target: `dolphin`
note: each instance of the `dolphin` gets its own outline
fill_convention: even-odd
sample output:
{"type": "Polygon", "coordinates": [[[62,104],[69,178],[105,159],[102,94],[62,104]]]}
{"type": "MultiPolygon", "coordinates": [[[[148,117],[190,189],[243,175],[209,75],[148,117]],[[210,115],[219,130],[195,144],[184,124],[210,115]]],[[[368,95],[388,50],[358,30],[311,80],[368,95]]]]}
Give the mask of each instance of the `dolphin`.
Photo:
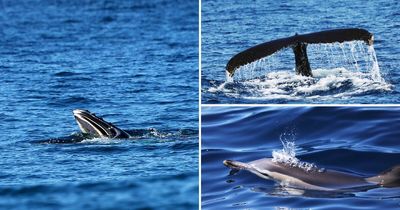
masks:
{"type": "Polygon", "coordinates": [[[222,161],[224,165],[232,169],[231,174],[236,172],[239,170],[246,170],[262,178],[278,182],[282,185],[296,189],[314,190],[323,191],[348,191],[352,189],[364,188],[365,187],[369,188],[384,187],[400,187],[400,165],[397,165],[373,177],[364,177],[339,171],[314,168],[308,169],[298,166],[294,166],[287,163],[276,162],[271,158],[264,158],[256,160],[247,163],[231,160],[222,161]]]}
{"type": "Polygon", "coordinates": [[[106,121],[102,118],[98,117],[94,114],[87,110],[78,109],[74,109],[76,110],[73,110],[73,114],[78,125],[80,129],[83,134],[90,135],[91,137],[104,138],[109,138],[113,139],[118,138],[130,138],[130,137],[129,133],[115,126],[111,123],[106,121]]]}

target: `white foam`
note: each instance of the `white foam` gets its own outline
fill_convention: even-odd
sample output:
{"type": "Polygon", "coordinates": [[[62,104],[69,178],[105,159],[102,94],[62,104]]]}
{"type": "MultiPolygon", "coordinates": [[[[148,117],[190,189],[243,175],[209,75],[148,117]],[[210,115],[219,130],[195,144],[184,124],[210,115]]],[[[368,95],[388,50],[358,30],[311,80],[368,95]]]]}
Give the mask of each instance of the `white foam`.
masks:
{"type": "Polygon", "coordinates": [[[165,138],[173,135],[174,134],[167,132],[169,133],[164,133],[160,132],[156,129],[154,128],[150,128],[149,133],[150,136],[153,136],[159,138],[165,138]]]}
{"type": "Polygon", "coordinates": [[[280,141],[282,142],[283,148],[284,149],[278,150],[273,150],[272,155],[272,161],[276,163],[282,163],[288,165],[292,167],[296,167],[301,168],[307,171],[313,171],[318,170],[318,169],[315,164],[300,161],[296,156],[296,153],[295,148],[296,150],[295,141],[295,134],[293,133],[285,133],[280,136],[280,141]],[[289,136],[289,138],[286,137],[289,136]]]}
{"type": "Polygon", "coordinates": [[[86,139],[80,142],[80,143],[87,144],[117,144],[121,142],[121,140],[120,139],[116,140],[118,139],[106,138],[94,138],[90,139],[86,139]]]}
{"type": "Polygon", "coordinates": [[[304,98],[309,99],[317,99],[328,100],[332,98],[336,98],[349,97],[373,91],[377,91],[388,92],[392,90],[393,86],[382,79],[377,79],[369,74],[358,72],[352,72],[344,68],[336,68],[334,69],[317,69],[312,72],[316,75],[314,78],[297,75],[292,71],[283,71],[271,72],[265,75],[264,78],[260,78],[232,83],[223,83],[216,87],[212,87],[207,91],[214,93],[222,93],[230,97],[250,99],[278,99],[299,100],[304,98]]]}

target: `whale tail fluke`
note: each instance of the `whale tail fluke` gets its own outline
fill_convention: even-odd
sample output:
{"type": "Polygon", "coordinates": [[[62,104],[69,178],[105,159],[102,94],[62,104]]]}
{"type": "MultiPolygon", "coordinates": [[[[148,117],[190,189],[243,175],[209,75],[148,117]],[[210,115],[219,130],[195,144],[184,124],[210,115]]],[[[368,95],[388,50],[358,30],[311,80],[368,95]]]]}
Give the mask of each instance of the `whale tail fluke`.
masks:
{"type": "Polygon", "coordinates": [[[376,176],[368,178],[367,177],[367,181],[378,184],[384,187],[400,187],[400,165],[396,165],[396,166],[382,172],[376,176]]]}
{"type": "Polygon", "coordinates": [[[228,62],[226,66],[226,70],[232,78],[237,68],[238,69],[240,67],[268,56],[284,48],[291,47],[293,50],[295,56],[296,66],[296,73],[303,76],[312,76],[310,65],[308,60],[306,48],[307,44],[314,44],[333,43],[337,42],[342,43],[342,42],[358,40],[364,41],[368,45],[373,45],[373,35],[365,29],[353,28],[347,28],[345,29],[337,29],[318,32],[300,35],[298,34],[286,38],[278,39],[260,44],[247,49],[233,56],[228,62]]]}

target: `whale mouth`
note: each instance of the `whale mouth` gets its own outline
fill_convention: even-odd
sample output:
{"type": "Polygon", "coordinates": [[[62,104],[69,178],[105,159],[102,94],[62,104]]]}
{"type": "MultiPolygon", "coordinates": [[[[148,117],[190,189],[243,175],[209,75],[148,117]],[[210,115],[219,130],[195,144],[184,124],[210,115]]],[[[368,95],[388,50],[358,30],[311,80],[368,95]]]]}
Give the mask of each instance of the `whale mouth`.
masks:
{"type": "Polygon", "coordinates": [[[88,134],[93,137],[102,138],[115,138],[120,135],[121,135],[122,131],[123,130],[121,130],[110,123],[106,121],[87,110],[75,109],[77,110],[73,110],[73,114],[79,127],[80,127],[82,133],[87,134],[88,134]]]}

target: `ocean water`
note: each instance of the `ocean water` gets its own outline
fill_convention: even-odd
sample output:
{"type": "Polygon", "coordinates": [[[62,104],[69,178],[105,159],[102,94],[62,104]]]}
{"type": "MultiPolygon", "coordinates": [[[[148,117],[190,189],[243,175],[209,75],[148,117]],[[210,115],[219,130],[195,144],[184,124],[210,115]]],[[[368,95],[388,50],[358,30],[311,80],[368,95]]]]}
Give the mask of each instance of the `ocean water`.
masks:
{"type": "Polygon", "coordinates": [[[141,1],[0,1],[0,123],[0,209],[196,209],[198,205],[198,3],[194,1],[165,1],[161,0],[141,1]],[[36,142],[54,138],[70,137],[80,132],[72,114],[72,109],[87,109],[122,129],[137,131],[135,138],[127,140],[94,139],[72,144],[40,144],[36,142]]]}
{"type": "Polygon", "coordinates": [[[269,0],[245,1],[232,1],[228,3],[220,0],[214,1],[202,1],[202,104],[208,104],[227,103],[231,104],[246,103],[256,104],[261,103],[298,103],[302,104],[319,103],[337,103],[341,104],[356,103],[399,103],[399,83],[400,78],[398,71],[399,62],[397,56],[400,52],[396,44],[400,42],[400,32],[399,28],[400,16],[400,5],[398,1],[382,0],[366,2],[362,1],[344,1],[338,0],[321,2],[313,0],[301,1],[273,1],[269,0]],[[294,57],[291,49],[284,49],[255,64],[253,63],[237,72],[234,78],[227,78],[225,67],[230,58],[241,51],[258,44],[280,38],[288,37],[297,33],[302,34],[338,28],[363,28],[374,34],[374,45],[369,49],[367,45],[354,42],[347,42],[343,44],[308,45],[308,55],[311,67],[320,76],[309,78],[294,75],[294,57]]]}
{"type": "Polygon", "coordinates": [[[202,209],[223,209],[227,208],[238,209],[400,209],[400,188],[380,188],[357,190],[350,192],[325,192],[305,190],[290,190],[271,180],[265,180],[247,171],[240,171],[234,175],[230,175],[230,169],[223,165],[223,161],[228,159],[244,162],[269,157],[283,149],[282,141],[290,141],[295,143],[295,157],[301,161],[312,164],[322,169],[331,169],[365,177],[373,176],[391,167],[400,163],[399,134],[399,127],[400,111],[399,107],[202,107],[202,181],[202,209]]]}

